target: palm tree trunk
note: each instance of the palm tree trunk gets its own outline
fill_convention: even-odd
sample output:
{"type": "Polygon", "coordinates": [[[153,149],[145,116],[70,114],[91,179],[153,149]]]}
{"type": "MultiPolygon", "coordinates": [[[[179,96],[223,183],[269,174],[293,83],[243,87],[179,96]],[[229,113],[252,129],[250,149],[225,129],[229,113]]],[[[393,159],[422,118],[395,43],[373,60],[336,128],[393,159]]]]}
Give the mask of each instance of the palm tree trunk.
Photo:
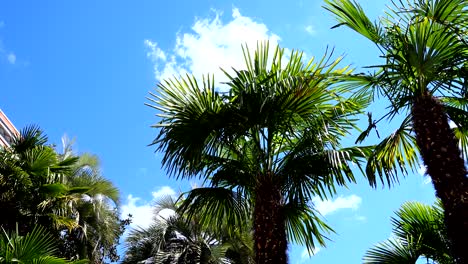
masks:
{"type": "Polygon", "coordinates": [[[285,225],[285,219],[281,209],[282,196],[279,186],[270,174],[258,176],[255,190],[256,194],[254,213],[254,224],[255,260],[257,264],[270,263],[281,264],[285,264],[288,262],[287,255],[287,243],[285,225]]]}
{"type": "Polygon", "coordinates": [[[458,145],[458,141],[449,125],[448,119],[444,111],[442,104],[434,97],[427,93],[415,99],[412,110],[413,125],[416,133],[417,144],[420,150],[428,174],[431,178],[436,191],[436,195],[440,198],[443,204],[445,212],[445,221],[449,238],[451,241],[451,252],[458,263],[468,263],[468,252],[467,248],[468,240],[468,186],[467,171],[458,145]]]}

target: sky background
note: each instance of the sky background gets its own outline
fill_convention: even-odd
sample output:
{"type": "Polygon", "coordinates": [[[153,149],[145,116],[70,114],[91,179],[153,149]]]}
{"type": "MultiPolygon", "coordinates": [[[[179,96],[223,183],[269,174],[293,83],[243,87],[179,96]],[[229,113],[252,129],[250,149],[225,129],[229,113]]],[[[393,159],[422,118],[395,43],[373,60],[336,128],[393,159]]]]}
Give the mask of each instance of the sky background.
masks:
{"type": "MultiPolygon", "coordinates": [[[[211,1],[207,0],[191,1],[186,0],[162,1],[104,1],[27,1],[0,1],[0,108],[18,128],[37,123],[46,133],[51,143],[59,144],[64,134],[76,139],[75,150],[80,153],[90,152],[100,156],[103,175],[114,182],[122,193],[122,214],[134,214],[134,225],[147,226],[151,221],[151,204],[160,196],[188,190],[195,181],[177,181],[168,178],[161,166],[161,154],[154,152],[156,148],[147,146],[157,134],[157,130],[149,127],[158,121],[154,110],[144,105],[148,92],[153,91],[159,80],[186,72],[200,76],[205,73],[213,73],[218,81],[224,80],[218,68],[243,67],[241,45],[246,42],[252,49],[258,40],[270,39],[271,44],[279,43],[283,48],[304,50],[306,57],[321,57],[326,50],[334,49],[334,57],[345,55],[344,62],[361,71],[361,67],[379,63],[378,50],[365,39],[345,28],[330,30],[335,23],[331,15],[322,8],[323,1],[211,1]]],[[[338,195],[329,201],[316,201],[315,205],[329,225],[336,230],[326,248],[316,248],[314,256],[310,257],[302,246],[291,245],[289,249],[290,263],[360,263],[366,249],[378,242],[387,239],[391,233],[390,216],[404,201],[415,200],[428,203],[434,202],[434,191],[422,170],[410,175],[390,190],[381,186],[371,190],[364,177],[357,175],[358,183],[339,190],[338,195]]],[[[388,1],[360,1],[372,20],[382,15],[388,1]]],[[[391,133],[391,125],[382,124],[378,127],[381,134],[391,133]]],[[[368,110],[382,112],[382,105],[375,104],[368,110]]]]}

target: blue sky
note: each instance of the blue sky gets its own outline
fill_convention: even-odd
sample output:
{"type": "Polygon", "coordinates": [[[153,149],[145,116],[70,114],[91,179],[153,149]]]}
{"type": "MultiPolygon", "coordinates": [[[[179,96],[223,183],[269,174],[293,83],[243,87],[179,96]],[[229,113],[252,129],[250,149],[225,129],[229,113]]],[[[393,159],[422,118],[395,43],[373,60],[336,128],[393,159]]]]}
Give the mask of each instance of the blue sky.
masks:
{"type": "MultiPolygon", "coordinates": [[[[187,189],[196,182],[170,180],[161,168],[160,154],[154,154],[154,147],[147,146],[158,132],[149,126],[157,121],[154,111],[145,105],[147,93],[155,88],[158,79],[185,72],[191,72],[198,76],[208,72],[214,73],[218,80],[222,80],[217,67],[241,66],[241,43],[250,43],[252,47],[258,39],[267,39],[286,48],[304,50],[307,56],[322,56],[327,47],[335,49],[335,55],[346,55],[344,62],[357,68],[378,62],[378,50],[363,38],[344,28],[329,30],[335,23],[330,14],[322,8],[323,1],[254,1],[216,1],[210,0],[190,1],[186,0],[174,1],[26,1],[0,1],[0,107],[18,128],[31,124],[39,124],[49,136],[50,141],[59,144],[63,133],[78,140],[75,149],[79,152],[93,152],[101,158],[104,176],[112,180],[122,191],[123,212],[135,214],[135,224],[146,225],[151,219],[151,204],[153,199],[163,194],[173,194],[187,189]]],[[[332,234],[327,247],[317,249],[315,256],[309,257],[301,246],[290,246],[290,263],[360,263],[366,249],[377,242],[389,238],[391,231],[390,216],[404,201],[413,200],[432,203],[434,199],[433,187],[421,174],[415,173],[390,190],[386,188],[371,189],[363,177],[358,177],[359,183],[340,190],[336,197],[328,201],[317,201],[316,206],[338,234],[332,234]]],[[[387,1],[364,1],[360,2],[372,18],[382,15],[387,1]]],[[[390,127],[380,126],[379,133],[390,132],[390,127]]],[[[381,111],[381,106],[373,105],[372,110],[381,111]]]]}

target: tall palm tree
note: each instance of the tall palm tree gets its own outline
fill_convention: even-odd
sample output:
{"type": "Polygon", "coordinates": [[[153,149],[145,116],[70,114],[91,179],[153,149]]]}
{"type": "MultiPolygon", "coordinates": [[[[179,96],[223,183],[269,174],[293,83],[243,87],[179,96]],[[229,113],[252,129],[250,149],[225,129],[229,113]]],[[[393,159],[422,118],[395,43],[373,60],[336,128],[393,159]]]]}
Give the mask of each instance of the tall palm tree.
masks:
{"type": "Polygon", "coordinates": [[[126,240],[127,248],[122,264],[141,263],[164,263],[168,264],[175,263],[187,263],[208,264],[223,263],[250,264],[253,250],[249,246],[252,237],[239,236],[231,236],[226,233],[224,235],[209,228],[204,227],[197,221],[196,217],[188,220],[186,216],[175,213],[178,207],[178,205],[172,197],[165,197],[156,203],[153,222],[150,227],[133,229],[130,233],[126,240]],[[165,216],[159,213],[165,210],[172,210],[173,213],[165,216]]]}
{"type": "Polygon", "coordinates": [[[449,248],[446,228],[444,222],[444,213],[439,200],[439,202],[433,206],[426,205],[418,202],[408,202],[402,205],[400,209],[396,212],[396,217],[392,217],[392,221],[393,229],[392,238],[380,243],[367,251],[364,259],[364,263],[373,264],[408,263],[416,263],[419,258],[424,257],[436,263],[445,264],[455,263],[449,252],[449,248]]]}
{"type": "Polygon", "coordinates": [[[171,175],[178,177],[200,177],[207,180],[209,187],[194,189],[187,198],[191,208],[204,211],[205,219],[214,223],[222,219],[234,226],[241,225],[244,220],[253,219],[255,263],[287,263],[287,247],[288,239],[314,248],[314,243],[324,244],[322,232],[330,230],[317,216],[311,206],[312,196],[324,197],[335,192],[335,184],[344,185],[348,181],[355,181],[350,164],[359,164],[369,151],[367,147],[341,147],[340,141],[354,126],[354,115],[360,112],[369,100],[366,96],[354,96],[344,99],[351,91],[335,76],[352,72],[348,67],[339,68],[340,59],[332,60],[326,55],[319,61],[304,62],[302,52],[293,51],[289,56],[284,56],[284,50],[278,47],[274,48],[273,56],[269,56],[269,47],[267,43],[258,46],[252,57],[248,48],[244,48],[246,70],[234,70],[234,74],[227,73],[229,92],[222,92],[216,87],[213,78],[204,77],[202,84],[193,76],[164,80],[158,86],[157,93],[151,93],[149,106],[158,110],[161,121],[154,126],[161,129],[153,144],[158,145],[157,150],[164,152],[163,164],[171,175]]]}
{"type": "MultiPolygon", "coordinates": [[[[387,117],[391,119],[399,113],[407,114],[400,128],[378,146],[374,155],[369,163],[369,174],[378,171],[382,177],[384,173],[389,182],[395,180],[397,171],[403,168],[405,161],[414,169],[417,160],[415,149],[419,151],[436,190],[436,195],[440,198],[445,209],[445,219],[453,253],[458,263],[468,263],[468,252],[466,248],[466,239],[468,235],[468,181],[464,158],[468,145],[468,96],[467,76],[468,54],[467,36],[468,22],[468,0],[434,0],[409,2],[401,1],[387,12],[387,16],[383,18],[377,23],[372,23],[358,3],[347,0],[327,0],[326,8],[334,14],[341,25],[346,25],[370,40],[378,46],[386,62],[379,66],[376,74],[358,78],[370,87],[378,89],[374,94],[384,95],[391,103],[387,117]],[[457,126],[454,131],[450,126],[450,119],[457,126]]],[[[370,119],[370,126],[366,133],[377,124],[370,119]]]]}

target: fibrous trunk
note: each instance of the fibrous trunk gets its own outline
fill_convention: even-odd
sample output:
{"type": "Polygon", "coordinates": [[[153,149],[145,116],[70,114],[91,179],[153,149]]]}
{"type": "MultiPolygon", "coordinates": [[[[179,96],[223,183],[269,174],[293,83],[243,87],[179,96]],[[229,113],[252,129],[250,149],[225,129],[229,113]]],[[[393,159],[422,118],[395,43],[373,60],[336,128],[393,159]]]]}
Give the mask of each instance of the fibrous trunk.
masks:
{"type": "Polygon", "coordinates": [[[262,175],[258,177],[256,185],[256,193],[254,213],[254,225],[255,259],[257,264],[269,263],[282,264],[287,263],[287,243],[285,227],[285,219],[281,209],[282,198],[280,188],[271,175],[262,175]]]}
{"type": "Polygon", "coordinates": [[[449,238],[451,241],[451,252],[458,263],[468,264],[468,186],[467,171],[458,145],[458,141],[449,125],[448,120],[441,103],[434,97],[426,93],[426,94],[416,99],[413,105],[413,124],[416,134],[417,144],[420,150],[424,163],[427,168],[427,173],[431,178],[436,191],[436,195],[440,198],[443,204],[445,212],[445,220],[449,238]]]}

